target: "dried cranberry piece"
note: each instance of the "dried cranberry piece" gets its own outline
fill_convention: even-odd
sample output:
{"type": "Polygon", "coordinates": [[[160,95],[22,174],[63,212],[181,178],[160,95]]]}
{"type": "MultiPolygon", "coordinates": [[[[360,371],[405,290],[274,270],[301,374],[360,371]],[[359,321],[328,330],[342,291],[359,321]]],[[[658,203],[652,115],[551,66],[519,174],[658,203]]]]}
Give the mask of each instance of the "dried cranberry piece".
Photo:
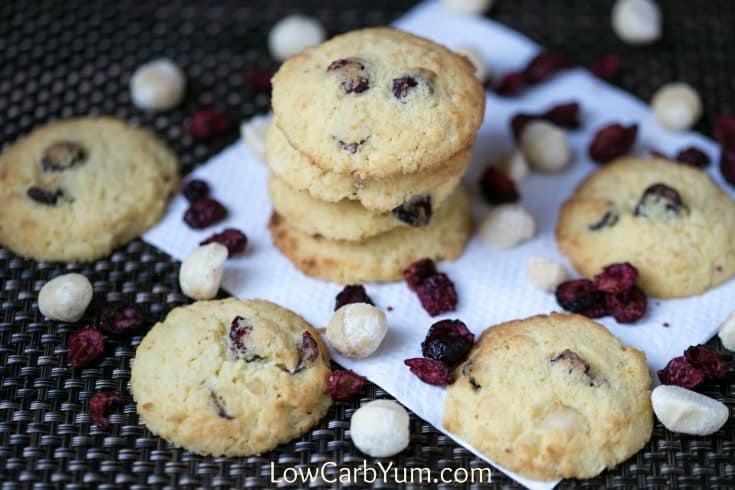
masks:
{"type": "Polygon", "coordinates": [[[570,102],[559,104],[552,107],[545,112],[541,114],[541,118],[561,127],[572,129],[576,129],[580,127],[579,115],[580,107],[578,102],[573,101],[570,102]]]}
{"type": "Polygon", "coordinates": [[[421,344],[423,356],[429,358],[444,362],[449,365],[454,365],[463,360],[470,351],[474,343],[474,335],[461,320],[444,320],[438,322],[431,326],[424,341],[421,344]]]}
{"type": "Polygon", "coordinates": [[[599,163],[606,163],[629,152],[635,142],[638,126],[634,124],[630,126],[623,126],[617,123],[614,123],[599,129],[595,134],[589,146],[589,154],[591,159],[599,163]]]}
{"type": "Polygon", "coordinates": [[[99,315],[96,322],[97,327],[104,332],[115,335],[122,335],[129,334],[139,327],[143,325],[143,318],[139,310],[133,305],[116,304],[105,308],[99,315]]]}
{"type": "Polygon", "coordinates": [[[113,409],[120,405],[123,401],[123,398],[120,394],[112,392],[96,392],[89,401],[89,409],[93,423],[99,428],[106,431],[109,427],[109,421],[107,417],[113,409]]]}
{"type": "Polygon", "coordinates": [[[221,203],[214,199],[209,197],[205,197],[191,203],[184,215],[184,220],[191,228],[198,229],[204,228],[223,220],[227,215],[227,209],[221,203]]]}
{"type": "Polygon", "coordinates": [[[544,81],[550,78],[560,71],[571,67],[571,63],[567,57],[562,54],[553,52],[542,52],[534,57],[526,66],[523,71],[523,76],[528,83],[533,84],[544,81]]]}
{"type": "Polygon", "coordinates": [[[431,196],[427,195],[412,196],[408,201],[393,209],[392,214],[399,220],[413,227],[420,227],[428,225],[430,223],[433,213],[431,196]]]}
{"type": "Polygon", "coordinates": [[[735,149],[735,117],[733,116],[719,115],[715,117],[713,130],[714,138],[726,148],[735,149]]]}
{"type": "Polygon", "coordinates": [[[398,78],[392,80],[392,92],[395,97],[400,100],[406,97],[410,90],[418,86],[418,82],[417,79],[411,76],[407,76],[398,78]]]}
{"type": "Polygon", "coordinates": [[[360,59],[354,58],[345,58],[333,61],[328,67],[326,71],[330,72],[335,71],[339,73],[341,83],[340,84],[344,92],[348,94],[353,93],[361,93],[366,91],[370,88],[370,84],[366,74],[364,63],[360,59]]]}
{"type": "Polygon", "coordinates": [[[640,319],[645,315],[647,308],[647,298],[644,292],[635,285],[630,290],[615,294],[607,294],[606,297],[607,308],[610,314],[620,323],[633,323],[640,319]]]}
{"type": "Polygon", "coordinates": [[[246,70],[243,74],[243,83],[251,88],[256,92],[261,93],[271,92],[271,80],[273,73],[269,71],[259,70],[246,70]]]}
{"type": "Polygon", "coordinates": [[[187,131],[195,141],[205,142],[229,130],[232,125],[232,119],[226,114],[214,108],[205,108],[197,111],[192,115],[188,123],[187,131]]]}
{"type": "Polygon", "coordinates": [[[193,202],[208,196],[210,193],[210,186],[206,181],[199,179],[189,179],[182,187],[181,191],[182,193],[188,201],[193,202]]]}
{"type": "Polygon", "coordinates": [[[526,125],[532,121],[540,119],[538,115],[526,113],[519,113],[514,115],[510,123],[512,132],[516,140],[520,139],[522,132],[526,125]]]}
{"type": "Polygon", "coordinates": [[[588,375],[589,375],[590,367],[589,363],[587,362],[575,352],[569,349],[565,349],[565,350],[551,358],[550,361],[553,364],[559,363],[567,367],[570,374],[575,371],[588,375]]]}
{"type": "Polygon", "coordinates": [[[58,203],[59,198],[63,196],[63,190],[57,189],[54,191],[49,191],[44,189],[40,187],[33,186],[27,189],[27,196],[31,199],[41,204],[50,206],[54,206],[58,203]]]}
{"type": "Polygon", "coordinates": [[[424,258],[410,265],[403,273],[406,282],[410,290],[415,291],[419,285],[429,277],[437,274],[437,270],[434,261],[428,258],[424,258]]]}
{"type": "Polygon", "coordinates": [[[707,154],[697,147],[691,146],[678,152],[676,156],[676,161],[700,168],[704,168],[710,164],[710,158],[707,154]]]}
{"type": "Polygon", "coordinates": [[[604,270],[593,278],[594,284],[597,289],[606,293],[617,294],[630,290],[635,286],[638,276],[638,271],[634,266],[627,262],[623,263],[610,264],[602,269],[604,270]]]}
{"type": "Polygon", "coordinates": [[[203,245],[211,243],[219,243],[225,246],[228,250],[228,254],[231,255],[241,253],[245,251],[248,242],[247,237],[242,231],[234,228],[225,228],[222,232],[216,233],[201,242],[200,245],[203,245]]]}
{"type": "Polygon", "coordinates": [[[225,419],[230,420],[234,420],[232,419],[236,418],[228,413],[225,406],[223,397],[219,394],[212,390],[210,393],[212,401],[216,408],[218,416],[225,419]]]}
{"type": "Polygon", "coordinates": [[[593,311],[598,308],[606,301],[603,293],[597,289],[592,281],[588,279],[577,279],[563,282],[557,287],[555,294],[558,304],[565,310],[577,313],[584,313],[585,310],[593,311]]]}
{"type": "Polygon", "coordinates": [[[347,304],[360,303],[364,303],[374,305],[374,303],[371,298],[367,294],[363,285],[347,285],[341,292],[337,294],[335,304],[335,311],[347,304]]]}
{"type": "Polygon", "coordinates": [[[720,161],[720,171],[724,179],[735,187],[735,148],[723,148],[722,151],[720,161]]]}
{"type": "Polygon", "coordinates": [[[606,316],[610,314],[608,310],[607,305],[604,300],[603,302],[593,305],[578,312],[580,314],[593,319],[600,318],[606,316]]]}
{"type": "Polygon", "coordinates": [[[64,171],[77,165],[83,163],[87,156],[83,147],[77,143],[69,141],[58,141],[48,146],[44,151],[41,162],[42,168],[44,172],[57,172],[64,171]]]}
{"type": "Polygon", "coordinates": [[[257,354],[251,353],[246,345],[247,338],[253,328],[245,318],[241,316],[236,316],[231,323],[228,336],[230,341],[229,350],[234,359],[239,360],[243,360],[248,363],[261,359],[257,354]]]}
{"type": "Polygon", "coordinates": [[[684,204],[680,194],[677,190],[663,183],[655,183],[645,189],[634,210],[634,216],[640,216],[655,220],[668,219],[671,214],[678,215],[684,208],[684,204]]]}
{"type": "Polygon", "coordinates": [[[591,64],[588,70],[597,77],[607,81],[611,81],[615,80],[620,76],[621,70],[621,60],[617,55],[609,54],[600,58],[591,64]]]}
{"type": "Polygon", "coordinates": [[[494,205],[517,202],[520,198],[514,181],[504,173],[493,166],[488,166],[482,175],[479,183],[481,193],[487,203],[494,205]]]}
{"type": "Polygon", "coordinates": [[[433,385],[444,386],[452,383],[454,379],[452,374],[447,366],[443,363],[434,359],[426,358],[414,358],[404,360],[404,364],[408,366],[411,372],[424,382],[433,385]]]}
{"type": "Polygon", "coordinates": [[[328,381],[328,392],[333,400],[348,400],[362,389],[366,382],[366,378],[357,374],[351,370],[333,370],[330,374],[328,381]]]}
{"type": "Polygon", "coordinates": [[[354,154],[358,151],[363,144],[368,140],[364,139],[356,142],[347,143],[341,140],[337,140],[341,148],[349,153],[354,154]]]}
{"type": "Polygon", "coordinates": [[[437,273],[427,278],[416,287],[416,293],[424,309],[432,316],[436,316],[442,313],[453,311],[455,310],[458,302],[458,298],[453,283],[445,273],[437,273]]]}
{"type": "Polygon", "coordinates": [[[693,389],[702,384],[706,377],[704,372],[700,369],[696,368],[689,363],[684,355],[671,359],[664,369],[658,371],[657,373],[662,383],[668,385],[677,385],[689,389],[693,389]]]}
{"type": "Polygon", "coordinates": [[[518,71],[514,71],[506,74],[501,80],[495,90],[497,94],[504,96],[511,96],[519,94],[525,87],[525,80],[522,72],[518,71]]]}
{"type": "Polygon", "coordinates": [[[304,331],[302,337],[302,343],[300,347],[300,360],[293,373],[297,373],[305,368],[307,364],[315,360],[319,354],[319,348],[317,343],[313,336],[308,331],[304,331]]]}
{"type": "Polygon", "coordinates": [[[104,351],[104,340],[101,332],[92,326],[86,326],[73,334],[69,341],[69,348],[67,358],[69,364],[74,367],[84,367],[100,357],[104,351]]]}
{"type": "Polygon", "coordinates": [[[727,374],[727,367],[717,352],[702,345],[691,346],[684,351],[684,356],[689,363],[696,368],[702,370],[707,380],[717,380],[725,378],[727,374]]]}
{"type": "Polygon", "coordinates": [[[597,231],[606,227],[611,227],[615,225],[619,219],[619,215],[613,206],[613,209],[608,209],[598,221],[587,226],[590,231],[597,231]]]}

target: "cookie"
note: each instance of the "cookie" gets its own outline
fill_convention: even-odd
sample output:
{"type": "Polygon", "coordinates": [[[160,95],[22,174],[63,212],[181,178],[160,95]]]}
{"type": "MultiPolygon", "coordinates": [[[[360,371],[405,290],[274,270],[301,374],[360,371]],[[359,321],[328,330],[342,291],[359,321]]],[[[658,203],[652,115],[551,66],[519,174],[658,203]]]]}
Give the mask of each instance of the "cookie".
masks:
{"type": "Polygon", "coordinates": [[[470,162],[471,148],[461,150],[446,162],[429,171],[413,174],[400,175],[382,180],[367,180],[338,174],[326,171],[312,162],[309,158],[292,147],[275,124],[271,124],[266,136],[266,159],[272,172],[293,188],[302,191],[306,191],[315,199],[330,202],[336,202],[346,199],[358,201],[362,207],[374,212],[386,213],[408,201],[414,196],[431,195],[434,200],[439,201],[438,196],[447,195],[456,185],[461,174],[463,174],[470,162]]]}
{"type": "Polygon", "coordinates": [[[628,157],[616,161],[598,170],[581,183],[563,207],[556,226],[556,236],[559,248],[569,259],[579,273],[590,277],[600,272],[604,266],[612,263],[629,262],[639,270],[639,286],[650,296],[662,298],[684,297],[702,293],[732,277],[735,272],[735,202],[701,170],[665,160],[628,157]]]}
{"type": "Polygon", "coordinates": [[[438,211],[429,226],[418,228],[398,228],[360,242],[330,240],[305,234],[294,229],[289,222],[276,213],[272,216],[269,228],[274,245],[300,270],[307,275],[342,284],[352,284],[370,282],[386,282],[402,280],[402,271],[417,260],[425,258],[453,260],[461,254],[472,233],[472,218],[466,192],[460,186],[438,211]]]}
{"type": "Polygon", "coordinates": [[[41,260],[70,262],[92,260],[108,255],[113,249],[137,237],[161,217],[169,200],[179,187],[178,162],[174,154],[150,132],[131,126],[120,120],[109,117],[95,118],[77,118],[51,123],[38,129],[8,147],[0,156],[0,244],[20,255],[41,260]]]}
{"type": "Polygon", "coordinates": [[[298,315],[269,301],[230,299],[199,302],[176,308],[150,330],[138,347],[132,367],[130,387],[140,416],[150,431],[179,446],[198,454],[236,456],[260,454],[301,435],[313,426],[326,414],[332,402],[326,388],[330,372],[328,351],[315,330],[298,315]]]}
{"type": "Polygon", "coordinates": [[[540,480],[564,478],[591,478],[625,460],[644,447],[652,434],[651,380],[644,354],[630,347],[625,347],[602,326],[582,316],[553,313],[510,322],[485,330],[464,363],[457,368],[457,380],[447,389],[443,425],[450,432],[458,436],[499,465],[525,477],[540,480]]]}
{"type": "Polygon", "coordinates": [[[269,192],[274,210],[300,232],[311,235],[320,235],[329,239],[355,241],[365,239],[399,227],[421,227],[429,224],[454,188],[458,185],[463,175],[459,174],[452,178],[452,186],[430,194],[413,196],[409,201],[389,212],[383,213],[376,213],[363,208],[358,201],[345,200],[335,203],[321,201],[311,197],[308,192],[295,190],[278,177],[271,175],[269,181],[269,192]]]}
{"type": "Polygon", "coordinates": [[[470,147],[484,115],[485,95],[483,87],[474,75],[474,67],[467,59],[431,41],[394,29],[381,27],[354,31],[334,38],[288,59],[273,77],[272,103],[277,124],[293,147],[305,154],[316,164],[328,171],[364,179],[380,179],[401,174],[412,174],[440,166],[461,150],[470,147]]]}

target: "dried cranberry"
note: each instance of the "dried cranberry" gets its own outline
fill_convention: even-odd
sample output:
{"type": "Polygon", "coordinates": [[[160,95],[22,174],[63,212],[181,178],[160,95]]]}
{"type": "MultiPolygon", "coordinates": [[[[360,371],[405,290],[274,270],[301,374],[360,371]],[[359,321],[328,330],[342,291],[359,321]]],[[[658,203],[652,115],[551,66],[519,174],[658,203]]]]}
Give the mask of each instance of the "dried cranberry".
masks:
{"type": "Polygon", "coordinates": [[[199,244],[203,245],[211,243],[219,243],[225,246],[228,250],[228,254],[231,255],[244,252],[247,246],[247,236],[240,230],[233,228],[225,228],[222,232],[213,234],[199,244]]]}
{"type": "Polygon", "coordinates": [[[704,372],[700,369],[696,368],[690,364],[684,356],[680,356],[674,358],[667,364],[665,368],[657,372],[661,383],[668,385],[677,385],[689,389],[693,389],[702,384],[706,377],[704,372]]]}
{"type": "Polygon", "coordinates": [[[192,115],[188,123],[187,131],[194,140],[203,142],[211,139],[229,130],[232,125],[232,120],[228,115],[214,108],[205,108],[197,111],[192,115]]]}
{"type": "Polygon", "coordinates": [[[607,305],[606,300],[601,302],[593,305],[578,312],[580,314],[593,319],[604,317],[610,314],[607,305]]]}
{"type": "Polygon", "coordinates": [[[223,220],[227,215],[227,209],[221,203],[214,199],[209,197],[205,197],[191,203],[184,215],[184,220],[191,228],[198,229],[204,228],[223,220]]]}
{"type": "Polygon", "coordinates": [[[516,71],[506,74],[501,80],[495,90],[497,94],[505,96],[511,96],[519,94],[525,87],[525,80],[522,72],[516,71]]]}
{"type": "Polygon", "coordinates": [[[591,64],[589,68],[590,72],[599,78],[608,81],[616,80],[619,76],[621,71],[621,60],[617,55],[609,54],[602,57],[591,64]]]}
{"type": "Polygon", "coordinates": [[[634,209],[634,216],[640,216],[654,220],[662,220],[670,218],[672,214],[677,216],[684,208],[684,203],[678,191],[672,187],[662,183],[655,183],[646,188],[634,209]]]}
{"type": "Polygon", "coordinates": [[[392,92],[395,97],[400,100],[406,97],[410,90],[418,86],[418,82],[417,79],[411,76],[404,77],[393,79],[392,84],[392,92]]]}
{"type": "Polygon", "coordinates": [[[479,183],[481,193],[487,203],[494,205],[517,202],[520,198],[514,181],[504,173],[493,166],[488,166],[482,175],[479,183]]]}
{"type": "Polygon", "coordinates": [[[595,134],[589,146],[589,154],[591,159],[599,163],[606,163],[629,152],[635,142],[637,131],[637,123],[626,127],[616,123],[600,128],[595,134]]]}
{"type": "Polygon", "coordinates": [[[453,311],[455,310],[458,302],[458,298],[453,283],[445,273],[438,273],[429,277],[420,283],[416,289],[416,293],[424,309],[432,316],[436,316],[442,313],[453,311]]]}
{"type": "Polygon", "coordinates": [[[599,311],[600,306],[604,304],[605,300],[604,294],[595,287],[593,281],[586,279],[577,279],[563,282],[557,287],[555,294],[558,304],[565,310],[577,313],[583,313],[587,310],[591,311],[599,311]]]}
{"type": "Polygon", "coordinates": [[[437,274],[437,270],[434,261],[428,258],[424,258],[410,265],[403,273],[406,282],[410,290],[415,291],[420,284],[429,277],[437,274]]]}
{"type": "Polygon", "coordinates": [[[58,172],[67,170],[84,162],[87,156],[83,147],[77,143],[69,141],[58,141],[48,146],[44,151],[41,162],[41,165],[44,172],[58,172]]]}
{"type": "Polygon", "coordinates": [[[104,340],[101,332],[92,326],[86,326],[73,334],[69,341],[69,346],[67,358],[70,365],[74,367],[84,367],[100,357],[104,351],[104,340]]]}
{"type": "Polygon", "coordinates": [[[366,139],[355,142],[347,143],[341,140],[337,140],[341,148],[349,153],[354,154],[358,151],[363,144],[367,141],[366,139]]]}
{"type": "Polygon", "coordinates": [[[453,383],[453,376],[448,367],[443,362],[428,358],[414,358],[404,360],[404,364],[408,366],[411,372],[417,376],[421,380],[426,383],[434,385],[443,386],[453,383]]]}
{"type": "Polygon", "coordinates": [[[735,186],[735,148],[723,148],[722,151],[720,161],[720,170],[723,177],[726,181],[735,186]]]}
{"type": "Polygon", "coordinates": [[[129,334],[139,327],[143,325],[143,318],[139,310],[133,305],[116,304],[105,308],[99,315],[96,322],[97,327],[104,332],[115,335],[122,335],[129,334]]]}
{"type": "Polygon", "coordinates": [[[579,103],[574,101],[556,105],[552,107],[545,112],[541,114],[541,118],[550,122],[558,126],[570,129],[576,129],[580,127],[579,115],[580,109],[579,103]]]}
{"type": "Polygon", "coordinates": [[[534,57],[526,66],[523,71],[524,78],[528,83],[533,84],[541,82],[550,78],[560,71],[571,67],[571,63],[567,57],[559,53],[549,52],[542,52],[534,57]]]}
{"type": "Polygon", "coordinates": [[[644,292],[635,285],[630,290],[615,294],[607,294],[606,297],[607,308],[610,314],[620,323],[633,323],[640,319],[645,315],[647,307],[647,298],[644,292]]]}
{"type": "Polygon", "coordinates": [[[725,378],[727,374],[727,367],[717,352],[702,345],[691,346],[685,350],[684,355],[687,361],[694,367],[703,371],[707,380],[717,380],[725,378]]]}
{"type": "Polygon", "coordinates": [[[109,427],[108,414],[115,408],[123,402],[123,398],[120,394],[112,392],[96,392],[89,401],[89,408],[91,417],[94,424],[99,428],[106,431],[109,427]]]}
{"type": "Polygon", "coordinates": [[[364,303],[374,305],[374,303],[371,298],[367,294],[363,285],[347,285],[341,292],[337,294],[335,304],[335,311],[343,306],[347,304],[360,303],[364,303]]]}
{"type": "Polygon", "coordinates": [[[719,115],[715,117],[713,132],[715,138],[724,148],[735,149],[735,117],[733,116],[719,115]]]}
{"type": "Polygon", "coordinates": [[[241,316],[236,316],[231,323],[228,336],[230,341],[229,350],[234,359],[239,360],[243,360],[247,363],[261,359],[260,356],[250,351],[247,345],[248,337],[253,328],[245,318],[241,316]]]}
{"type": "Polygon", "coordinates": [[[629,290],[635,286],[638,276],[638,270],[628,262],[612,264],[604,267],[603,271],[594,277],[594,284],[597,289],[607,293],[616,294],[624,292],[629,290]]]}
{"type": "Polygon", "coordinates": [[[271,80],[273,73],[269,71],[257,70],[246,70],[243,74],[243,82],[256,92],[263,93],[269,92],[271,89],[271,80]]]}
{"type": "Polygon", "coordinates": [[[305,368],[307,364],[315,360],[319,354],[319,348],[317,343],[313,336],[308,331],[304,331],[302,337],[302,343],[300,349],[300,360],[294,372],[294,374],[305,368]]]}
{"type": "Polygon", "coordinates": [[[554,364],[558,363],[567,367],[570,374],[574,371],[589,375],[590,367],[589,363],[587,362],[575,352],[569,349],[565,349],[565,350],[551,358],[550,363],[554,364]]]}
{"type": "Polygon", "coordinates": [[[393,209],[392,214],[399,220],[413,227],[421,227],[429,224],[433,214],[431,196],[427,195],[412,196],[408,201],[393,209]]]}
{"type": "Polygon", "coordinates": [[[215,392],[216,391],[211,391],[210,393],[212,401],[216,407],[218,416],[225,419],[230,420],[234,420],[232,419],[236,418],[228,413],[224,404],[224,400],[221,395],[215,392]]]}
{"type": "Polygon", "coordinates": [[[449,365],[453,365],[458,363],[464,359],[471,349],[474,343],[474,334],[468,330],[465,324],[459,320],[444,320],[438,322],[431,326],[424,341],[421,344],[423,356],[429,358],[444,362],[449,365]]]}
{"type": "Polygon", "coordinates": [[[333,400],[348,400],[362,389],[366,382],[366,378],[357,374],[351,370],[333,370],[330,374],[328,381],[328,392],[333,400]]]}
{"type": "Polygon", "coordinates": [[[700,149],[692,146],[679,151],[676,157],[676,161],[700,168],[704,168],[710,164],[710,157],[700,149]]]}
{"type": "Polygon", "coordinates": [[[614,208],[608,209],[598,221],[587,226],[590,231],[597,231],[603,228],[607,227],[611,227],[615,225],[619,219],[619,215],[614,208]]]}
{"type": "Polygon", "coordinates": [[[199,179],[189,179],[182,187],[181,192],[189,202],[194,202],[210,195],[210,186],[206,181],[199,179]]]}
{"type": "Polygon", "coordinates": [[[62,197],[64,193],[61,189],[57,189],[54,191],[49,191],[44,189],[40,187],[33,186],[27,189],[27,196],[31,199],[41,204],[52,206],[56,205],[60,197],[62,197]]]}
{"type": "Polygon", "coordinates": [[[532,121],[539,119],[539,116],[533,114],[527,113],[518,113],[512,117],[510,124],[513,135],[516,140],[520,139],[522,132],[526,125],[532,121]]]}
{"type": "Polygon", "coordinates": [[[346,58],[333,61],[327,68],[327,72],[336,72],[339,74],[340,84],[343,90],[346,94],[355,93],[359,94],[366,91],[370,88],[370,84],[367,75],[364,62],[357,58],[346,58]]]}

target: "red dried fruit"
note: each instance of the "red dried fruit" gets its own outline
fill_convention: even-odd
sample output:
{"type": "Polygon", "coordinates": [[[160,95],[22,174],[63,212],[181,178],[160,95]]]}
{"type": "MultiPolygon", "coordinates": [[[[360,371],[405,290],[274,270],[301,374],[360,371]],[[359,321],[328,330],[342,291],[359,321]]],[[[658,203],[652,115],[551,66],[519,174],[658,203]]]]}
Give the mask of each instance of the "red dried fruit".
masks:
{"type": "Polygon", "coordinates": [[[234,228],[225,228],[222,232],[216,233],[199,243],[203,245],[211,243],[219,243],[225,246],[228,250],[228,254],[231,255],[241,253],[245,251],[248,242],[247,237],[242,231],[234,228]]]}
{"type": "Polygon", "coordinates": [[[700,168],[704,168],[710,164],[710,157],[700,149],[692,146],[679,151],[676,156],[676,161],[700,168]]]}
{"type": "Polygon", "coordinates": [[[735,186],[735,148],[723,148],[722,151],[720,161],[720,170],[723,177],[726,181],[735,186]]]}
{"type": "Polygon", "coordinates": [[[255,91],[261,93],[270,92],[271,88],[271,80],[273,73],[269,71],[259,70],[247,70],[243,72],[243,83],[255,91]]]}
{"type": "Polygon", "coordinates": [[[433,215],[431,195],[419,195],[412,197],[406,202],[396,207],[392,210],[392,214],[399,220],[413,227],[420,227],[428,225],[433,215]]]}
{"type": "Polygon", "coordinates": [[[552,77],[559,72],[572,66],[568,58],[562,54],[553,52],[542,52],[535,56],[527,65],[523,71],[524,79],[530,84],[535,84],[546,80],[552,77]]]}
{"type": "Polygon", "coordinates": [[[104,351],[104,340],[101,332],[92,326],[86,326],[73,334],[69,341],[69,346],[67,358],[69,364],[74,367],[84,367],[100,357],[104,351]]]}
{"type": "Polygon", "coordinates": [[[239,360],[243,360],[247,363],[261,359],[260,355],[250,352],[246,343],[249,335],[253,328],[245,318],[241,316],[236,316],[231,323],[228,336],[230,341],[229,350],[234,359],[239,360]]]}
{"type": "Polygon", "coordinates": [[[123,398],[120,394],[112,392],[96,392],[89,401],[89,408],[91,417],[94,424],[99,428],[105,430],[109,429],[109,421],[107,417],[111,411],[123,402],[123,398]]]}
{"type": "Polygon", "coordinates": [[[431,326],[424,341],[421,344],[423,356],[429,358],[444,362],[449,365],[454,365],[462,361],[470,351],[474,343],[474,335],[461,320],[442,320],[431,326]]]}
{"type": "Polygon", "coordinates": [[[617,55],[609,54],[602,57],[591,64],[588,70],[597,77],[607,81],[611,81],[615,80],[619,77],[621,70],[621,60],[617,55]]]}
{"type": "Polygon", "coordinates": [[[119,304],[109,306],[99,314],[95,325],[101,330],[107,333],[115,335],[123,335],[132,333],[136,329],[143,325],[143,318],[139,310],[134,305],[126,305],[119,304]]]}
{"type": "Polygon", "coordinates": [[[348,400],[362,389],[366,382],[366,378],[357,374],[351,370],[333,370],[330,374],[328,381],[328,392],[333,400],[348,400]]]}
{"type": "Polygon", "coordinates": [[[629,290],[635,286],[638,276],[638,271],[634,266],[627,262],[623,263],[610,264],[602,269],[604,270],[593,278],[594,284],[597,289],[607,293],[616,294],[624,292],[629,290]]]}
{"type": "Polygon", "coordinates": [[[59,198],[63,196],[63,190],[57,189],[54,191],[50,191],[36,186],[32,186],[27,189],[27,196],[31,199],[41,204],[50,206],[54,206],[58,203],[59,198]]]}
{"type": "Polygon", "coordinates": [[[291,374],[295,374],[304,369],[306,366],[317,358],[319,354],[319,348],[317,343],[313,336],[308,331],[304,331],[302,337],[302,343],[299,350],[300,358],[299,363],[291,374]]]}
{"type": "Polygon", "coordinates": [[[605,303],[605,295],[595,287],[593,281],[586,279],[578,279],[562,282],[557,288],[555,294],[558,304],[565,310],[582,314],[589,312],[593,318],[598,314],[605,303]]]}
{"type": "Polygon", "coordinates": [[[482,175],[479,182],[480,191],[486,202],[493,205],[517,202],[520,198],[514,181],[504,173],[493,166],[488,166],[482,175]]]}
{"type": "Polygon", "coordinates": [[[599,163],[606,163],[617,157],[621,156],[629,152],[635,142],[637,131],[637,123],[626,127],[616,123],[600,128],[595,134],[589,146],[589,155],[592,160],[599,163]]]}
{"type": "Polygon", "coordinates": [[[420,284],[429,277],[430,277],[438,273],[434,262],[429,257],[418,261],[412,264],[403,272],[404,278],[410,290],[415,291],[420,284]]]}
{"type": "Polygon", "coordinates": [[[680,386],[689,389],[693,389],[702,384],[705,379],[705,373],[700,369],[693,367],[684,356],[679,356],[674,358],[668,363],[664,369],[658,371],[657,373],[662,384],[680,386]]]}
{"type": "Polygon", "coordinates": [[[433,385],[444,386],[452,383],[454,379],[452,374],[447,366],[443,362],[428,358],[414,358],[404,360],[404,364],[408,366],[411,372],[424,382],[433,385]]]}
{"type": "Polygon", "coordinates": [[[516,71],[506,74],[501,80],[495,90],[497,94],[505,96],[511,96],[519,94],[525,87],[525,80],[522,72],[516,71]]]}
{"type": "Polygon", "coordinates": [[[335,304],[335,311],[347,304],[360,303],[364,303],[374,305],[374,303],[371,298],[367,294],[363,285],[347,285],[341,292],[337,294],[335,304]]]}
{"type": "Polygon", "coordinates": [[[713,129],[713,134],[716,140],[723,145],[724,148],[735,149],[735,116],[719,115],[715,117],[713,129]]]}
{"type": "Polygon", "coordinates": [[[442,313],[453,311],[455,310],[458,302],[458,298],[453,283],[445,273],[437,273],[427,278],[418,285],[416,289],[416,293],[424,309],[432,316],[436,316],[442,313]]]}
{"type": "Polygon", "coordinates": [[[232,120],[228,115],[214,108],[205,108],[197,111],[191,116],[186,129],[193,139],[197,141],[204,142],[209,140],[229,130],[232,125],[232,120]]]}
{"type": "Polygon", "coordinates": [[[370,87],[369,81],[365,67],[365,63],[361,60],[357,58],[344,58],[333,61],[327,68],[327,72],[336,72],[339,74],[340,84],[343,90],[346,94],[355,93],[361,93],[367,91],[370,87]]]}
{"type": "Polygon", "coordinates": [[[725,378],[728,370],[724,362],[717,352],[702,345],[691,346],[684,351],[684,356],[689,363],[694,367],[703,371],[707,380],[717,380],[725,378]]]}
{"type": "Polygon", "coordinates": [[[84,148],[78,143],[71,141],[58,141],[48,146],[44,151],[41,161],[41,165],[44,172],[61,172],[81,164],[86,160],[87,154],[84,148]]]}
{"type": "Polygon", "coordinates": [[[526,125],[532,121],[539,119],[538,115],[527,113],[518,113],[512,117],[510,123],[512,132],[515,139],[519,140],[522,132],[526,125]]]}
{"type": "Polygon", "coordinates": [[[394,96],[399,100],[405,98],[408,94],[410,90],[418,86],[418,82],[416,78],[409,76],[393,79],[392,84],[392,92],[394,96]]]}
{"type": "Polygon", "coordinates": [[[511,120],[511,126],[514,137],[518,140],[523,130],[528,123],[535,120],[544,120],[552,123],[557,126],[572,129],[576,129],[580,127],[579,116],[580,103],[574,102],[569,102],[556,105],[544,112],[539,114],[523,113],[516,114],[511,120]]]}
{"type": "Polygon", "coordinates": [[[595,319],[600,318],[606,316],[610,314],[607,307],[607,303],[604,301],[594,305],[580,311],[579,313],[589,318],[595,319]]]}
{"type": "Polygon", "coordinates": [[[189,179],[182,187],[181,191],[182,193],[188,201],[193,202],[208,196],[210,193],[210,186],[206,181],[199,179],[189,179]]]}
{"type": "Polygon", "coordinates": [[[214,199],[209,197],[205,197],[191,203],[184,215],[184,221],[191,227],[195,229],[201,229],[216,223],[224,219],[227,215],[227,209],[221,203],[214,199]]]}
{"type": "Polygon", "coordinates": [[[618,294],[606,294],[607,311],[620,323],[633,323],[641,318],[645,315],[647,308],[647,298],[644,292],[636,286],[629,290],[618,294]]]}

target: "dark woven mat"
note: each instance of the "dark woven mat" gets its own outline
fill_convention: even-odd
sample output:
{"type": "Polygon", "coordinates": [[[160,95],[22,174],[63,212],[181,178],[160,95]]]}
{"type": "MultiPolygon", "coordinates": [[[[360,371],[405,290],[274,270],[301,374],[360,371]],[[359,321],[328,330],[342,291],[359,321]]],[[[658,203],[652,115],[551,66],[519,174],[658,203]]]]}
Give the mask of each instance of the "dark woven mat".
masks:
{"type": "MultiPolygon", "coordinates": [[[[236,130],[210,144],[194,144],[182,131],[183,120],[196,108],[213,104],[239,120],[268,110],[268,95],[257,94],[241,83],[243,69],[274,69],[265,49],[268,27],[288,12],[307,11],[320,18],[331,34],[362,26],[388,23],[414,3],[406,0],[371,0],[358,9],[355,0],[226,2],[182,1],[31,1],[5,0],[0,2],[0,142],[3,146],[47,120],[82,114],[113,114],[156,130],[177,152],[186,171],[238,137],[236,130]],[[160,115],[146,115],[130,105],[127,83],[134,68],[143,61],[165,54],[181,64],[190,79],[186,102],[176,110],[160,115]]],[[[144,430],[130,401],[114,416],[108,433],[91,425],[86,402],[96,390],[111,389],[126,392],[130,361],[140,337],[112,345],[104,361],[90,369],[72,370],[65,363],[66,341],[76,326],[44,321],[36,306],[37,292],[46,280],[65,271],[80,271],[94,282],[96,304],[115,301],[136,302],[152,322],[186,301],[177,288],[178,262],[138,240],[116,251],[111,257],[89,264],[68,266],[23,260],[0,248],[0,479],[3,489],[28,488],[271,487],[270,465],[280,477],[285,467],[315,467],[328,460],[346,466],[362,464],[364,458],[345,437],[351,413],[362,401],[337,402],[319,426],[298,440],[258,457],[229,459],[196,456],[174,448],[144,430]]],[[[609,28],[610,2],[579,0],[496,0],[495,18],[584,63],[612,50],[623,57],[626,72],[619,84],[646,99],[662,82],[681,78],[694,84],[703,92],[706,115],[700,129],[708,132],[711,116],[719,111],[735,113],[735,74],[731,49],[735,40],[735,4],[729,0],[664,1],[666,38],[654,47],[630,48],[617,41],[609,28]]],[[[564,487],[735,488],[735,422],[731,421],[713,437],[697,438],[675,435],[657,425],[650,443],[635,457],[593,480],[563,482],[564,487]]],[[[412,446],[393,460],[400,467],[430,467],[436,477],[441,469],[485,467],[482,462],[416,417],[412,417],[412,446]]],[[[726,382],[708,386],[703,392],[735,406],[733,371],[726,382]]],[[[513,482],[494,471],[494,483],[473,488],[516,487],[513,482]]],[[[358,397],[364,400],[388,396],[371,384],[358,397]]],[[[412,487],[388,482],[383,488],[412,487]]]]}

